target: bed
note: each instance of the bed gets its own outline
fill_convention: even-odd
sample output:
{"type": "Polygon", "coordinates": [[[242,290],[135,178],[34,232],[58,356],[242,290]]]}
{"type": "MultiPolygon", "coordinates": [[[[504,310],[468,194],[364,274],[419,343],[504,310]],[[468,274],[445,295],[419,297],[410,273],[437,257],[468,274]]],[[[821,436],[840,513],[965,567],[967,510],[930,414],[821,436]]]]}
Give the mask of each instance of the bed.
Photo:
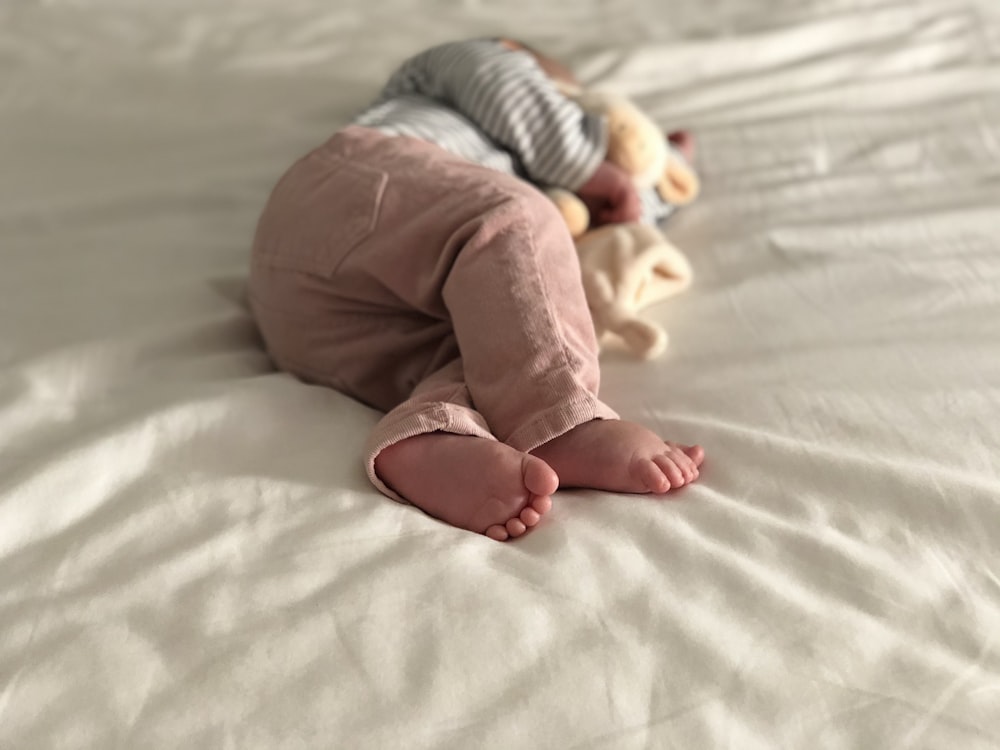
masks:
{"type": "Polygon", "coordinates": [[[262,0],[9,0],[0,7],[0,674],[0,748],[98,748],[964,748],[1000,748],[1000,6],[992,0],[641,1],[506,2],[262,0]],[[671,333],[667,355],[647,364],[613,351],[604,356],[602,396],[628,418],[707,449],[701,480],[668,500],[562,490],[540,527],[510,545],[454,529],[376,493],[362,471],[361,440],[380,415],[341,395],[276,372],[265,355],[245,303],[248,250],[256,216],[280,171],[359,110],[402,57],[438,41],[493,33],[519,36],[571,62],[585,82],[630,94],[665,127],[687,127],[698,136],[703,195],[664,227],[695,268],[692,289],[647,311],[671,333]]]}

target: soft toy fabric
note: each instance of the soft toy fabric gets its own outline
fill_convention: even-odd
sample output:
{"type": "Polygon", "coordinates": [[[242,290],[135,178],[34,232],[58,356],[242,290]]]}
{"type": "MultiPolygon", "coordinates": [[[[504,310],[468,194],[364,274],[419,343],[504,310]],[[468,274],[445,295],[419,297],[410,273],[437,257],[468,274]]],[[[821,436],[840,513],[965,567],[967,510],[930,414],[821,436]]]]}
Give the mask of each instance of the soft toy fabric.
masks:
{"type": "Polygon", "coordinates": [[[646,360],[660,356],[667,348],[668,336],[663,327],[642,317],[639,312],[649,305],[666,299],[686,289],[692,282],[691,267],[686,257],[653,226],[637,223],[604,226],[586,233],[576,240],[585,292],[597,333],[603,345],[616,338],[622,341],[633,354],[646,360]]]}
{"type": "Polygon", "coordinates": [[[597,331],[603,343],[618,337],[636,357],[654,359],[665,351],[669,337],[663,327],[641,317],[639,312],[647,306],[683,291],[692,281],[691,267],[684,255],[656,228],[655,223],[668,215],[674,208],[692,202],[699,191],[699,179],[684,157],[682,137],[668,139],[645,113],[625,97],[605,93],[578,91],[571,94],[586,109],[605,114],[608,130],[608,159],[632,175],[644,205],[642,222],[589,229],[590,219],[588,209],[578,197],[565,190],[550,190],[549,195],[561,212],[576,243],[581,263],[585,291],[597,331]]]}
{"type": "Polygon", "coordinates": [[[674,149],[670,141],[651,118],[629,99],[620,95],[595,91],[583,91],[575,98],[584,110],[603,114],[606,119],[608,135],[608,159],[631,175],[638,191],[654,188],[661,200],[673,206],[686,205],[695,199],[699,190],[698,178],[679,151],[674,149]]]}

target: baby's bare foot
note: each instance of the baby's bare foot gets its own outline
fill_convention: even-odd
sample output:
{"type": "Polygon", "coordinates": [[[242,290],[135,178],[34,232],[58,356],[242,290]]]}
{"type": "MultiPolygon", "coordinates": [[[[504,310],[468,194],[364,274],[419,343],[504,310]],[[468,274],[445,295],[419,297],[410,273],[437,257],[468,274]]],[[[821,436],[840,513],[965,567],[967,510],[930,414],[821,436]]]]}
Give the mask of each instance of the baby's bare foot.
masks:
{"type": "Polygon", "coordinates": [[[389,486],[407,500],[431,515],[457,527],[481,533],[500,541],[521,536],[551,508],[551,494],[558,488],[559,478],[543,460],[516,450],[502,443],[478,437],[435,432],[408,438],[383,450],[375,459],[376,474],[389,486]]]}
{"type": "Polygon", "coordinates": [[[665,441],[641,425],[619,420],[594,420],[582,424],[530,452],[543,460],[559,475],[561,486],[586,488],[622,492],[662,494],[681,487],[697,479],[705,454],[700,446],[687,446],[665,441]]]}

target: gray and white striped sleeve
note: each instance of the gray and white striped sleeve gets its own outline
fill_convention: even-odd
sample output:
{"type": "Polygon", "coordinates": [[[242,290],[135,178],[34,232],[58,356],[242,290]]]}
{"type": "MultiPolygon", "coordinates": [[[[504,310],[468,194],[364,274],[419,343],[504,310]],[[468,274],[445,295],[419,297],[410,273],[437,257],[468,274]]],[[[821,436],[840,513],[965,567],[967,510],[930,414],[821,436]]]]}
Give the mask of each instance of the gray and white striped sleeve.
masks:
{"type": "Polygon", "coordinates": [[[447,44],[432,48],[409,59],[392,77],[382,93],[382,99],[409,94],[418,94],[435,99],[461,113],[501,146],[515,156],[528,179],[538,184],[576,190],[590,178],[605,156],[607,136],[603,117],[583,110],[560,92],[528,52],[510,50],[495,40],[481,39],[447,44]]]}

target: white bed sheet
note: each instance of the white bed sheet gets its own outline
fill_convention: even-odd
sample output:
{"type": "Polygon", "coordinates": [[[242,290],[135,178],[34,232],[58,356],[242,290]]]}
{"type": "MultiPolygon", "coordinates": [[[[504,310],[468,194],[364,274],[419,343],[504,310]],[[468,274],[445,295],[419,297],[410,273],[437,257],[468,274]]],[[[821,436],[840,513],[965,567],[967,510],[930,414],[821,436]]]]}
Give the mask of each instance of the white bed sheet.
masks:
{"type": "Polygon", "coordinates": [[[9,0],[0,7],[0,748],[1000,748],[1000,7],[993,0],[579,1],[570,4],[324,0],[9,0]],[[376,494],[361,471],[360,440],[379,415],[340,395],[271,371],[243,298],[248,242],[267,190],[289,162],[345,121],[403,56],[440,40],[489,33],[517,34],[571,60],[587,81],[632,93],[666,126],[689,126],[700,138],[704,196],[667,228],[695,266],[695,287],[651,312],[672,333],[669,355],[652,365],[606,356],[603,395],[626,416],[708,449],[702,480],[670,502],[592,492],[561,492],[543,525],[518,543],[504,545],[453,529],[376,494]]]}

